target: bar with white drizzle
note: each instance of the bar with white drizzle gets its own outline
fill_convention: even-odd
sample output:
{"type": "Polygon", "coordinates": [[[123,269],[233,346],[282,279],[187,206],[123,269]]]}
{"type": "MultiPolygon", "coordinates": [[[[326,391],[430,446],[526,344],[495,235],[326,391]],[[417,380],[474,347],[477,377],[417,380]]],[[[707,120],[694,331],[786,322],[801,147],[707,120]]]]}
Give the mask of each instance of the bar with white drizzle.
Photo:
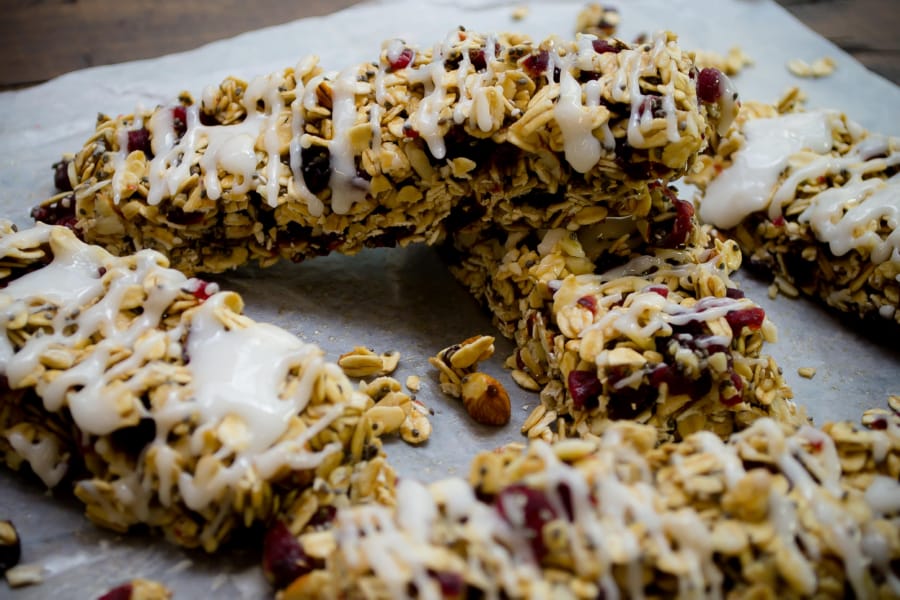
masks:
{"type": "Polygon", "coordinates": [[[794,425],[805,421],[804,412],[791,401],[792,393],[773,358],[764,353],[764,343],[775,341],[776,331],[760,306],[745,296],[729,276],[742,264],[737,244],[712,241],[704,229],[693,227],[683,208],[681,225],[665,220],[649,224],[619,219],[613,228],[611,221],[570,231],[555,229],[534,233],[483,231],[471,238],[457,233],[453,250],[445,253],[452,274],[491,310],[501,331],[516,341],[516,348],[506,363],[516,381],[527,389],[540,392],[540,401],[522,425],[522,433],[549,441],[561,437],[583,437],[601,434],[614,420],[627,419],[656,426],[661,440],[678,439],[703,428],[724,437],[763,416],[794,425]],[[653,245],[643,240],[649,227],[658,227],[668,239],[677,231],[679,245],[653,245]]]}
{"type": "MultiPolygon", "coordinates": [[[[139,523],[160,529],[174,542],[213,551],[236,529],[267,521],[308,486],[337,467],[365,462],[353,454],[349,442],[371,400],[356,390],[337,365],[324,360],[322,350],[281,329],[243,317],[241,297],[166,267],[166,258],[151,249],[123,258],[79,241],[68,228],[43,225],[17,233],[5,224],[0,239],[2,334],[0,338],[0,372],[3,384],[0,442],[6,462],[18,468],[25,464],[49,487],[71,483],[93,521],[122,532],[139,523]]],[[[367,461],[380,455],[378,439],[372,439],[367,461]]]]}
{"type": "Polygon", "coordinates": [[[860,429],[848,423],[826,424],[822,429],[786,427],[762,418],[725,441],[708,432],[698,432],[679,442],[656,447],[654,429],[630,423],[616,424],[596,441],[568,440],[549,445],[541,441],[480,454],[472,462],[469,480],[447,479],[425,486],[410,480],[400,481],[397,508],[363,507],[339,512],[332,532],[300,536],[300,546],[325,564],[300,575],[284,592],[283,598],[469,598],[607,598],[894,597],[900,593],[900,579],[891,567],[900,557],[900,538],[896,535],[900,513],[900,431],[895,424],[882,431],[860,429]],[[854,451],[865,459],[850,469],[842,461],[854,451]]]}
{"type": "Polygon", "coordinates": [[[834,308],[874,322],[900,324],[900,154],[900,139],[865,130],[842,113],[824,110],[778,114],[773,107],[752,105],[739,119],[723,145],[722,155],[704,159],[703,169],[691,179],[703,189],[699,214],[702,220],[730,233],[741,244],[751,263],[776,274],[781,290],[791,294],[801,292],[819,298],[834,308]]]}
{"type": "Polygon", "coordinates": [[[246,82],[231,78],[204,91],[198,104],[187,93],[171,104],[114,118],[100,117],[96,131],[81,150],[58,164],[56,181],[62,191],[33,211],[39,221],[71,224],[83,238],[120,255],[143,247],[159,250],[184,272],[217,272],[254,260],[266,266],[281,258],[299,260],[334,251],[353,254],[364,247],[440,241],[457,222],[485,221],[501,225],[562,226],[577,219],[582,211],[602,206],[613,214],[630,211],[654,181],[679,178],[737,110],[698,100],[692,56],[679,48],[672,33],[659,33],[646,45],[600,43],[591,35],[568,42],[553,39],[537,44],[518,34],[477,34],[458,29],[429,49],[417,49],[397,40],[386,43],[378,61],[326,72],[313,57],[302,60],[294,67],[246,82]]]}

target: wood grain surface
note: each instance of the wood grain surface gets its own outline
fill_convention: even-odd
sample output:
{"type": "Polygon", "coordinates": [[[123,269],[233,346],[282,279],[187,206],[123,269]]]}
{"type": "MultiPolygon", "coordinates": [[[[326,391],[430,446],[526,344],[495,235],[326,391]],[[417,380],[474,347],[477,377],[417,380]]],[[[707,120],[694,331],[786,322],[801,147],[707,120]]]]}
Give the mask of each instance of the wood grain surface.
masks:
{"type": "MultiPolygon", "coordinates": [[[[86,67],[152,57],[188,49],[243,32],[305,17],[327,14],[355,4],[355,0],[0,0],[0,89],[12,89],[37,83],[66,72],[86,67]]],[[[896,83],[900,80],[900,0],[778,0],[792,13],[811,28],[832,41],[870,68],[896,83]]]]}

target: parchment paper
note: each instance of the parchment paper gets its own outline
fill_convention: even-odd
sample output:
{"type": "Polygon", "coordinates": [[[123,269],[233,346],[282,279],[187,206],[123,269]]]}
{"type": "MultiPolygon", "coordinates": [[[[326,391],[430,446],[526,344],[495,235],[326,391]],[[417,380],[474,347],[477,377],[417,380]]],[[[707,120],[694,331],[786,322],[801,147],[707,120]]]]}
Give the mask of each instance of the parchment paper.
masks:
{"type": "MultiPolygon", "coordinates": [[[[253,32],[177,55],[74,72],[34,88],[0,94],[0,216],[28,227],[30,208],[53,193],[51,165],[65,152],[75,152],[92,132],[96,113],[119,114],[166,102],[185,89],[198,98],[204,87],[232,74],[247,78],[292,66],[306,54],[318,54],[325,69],[336,69],[376,57],[382,41],[396,36],[421,45],[433,45],[458,26],[480,31],[516,30],[541,38],[551,35],[570,37],[581,1],[531,3],[467,0],[423,2],[385,2],[362,5],[325,17],[308,19],[253,32]],[[522,21],[512,20],[513,7],[527,5],[530,14],[522,21]]],[[[464,475],[474,452],[521,438],[517,430],[538,398],[517,388],[500,365],[513,346],[498,337],[496,357],[485,368],[508,386],[514,406],[512,423],[499,429],[474,425],[457,402],[442,395],[426,358],[441,348],[477,333],[494,333],[490,319],[452,279],[430,248],[368,250],[355,257],[331,256],[297,265],[285,264],[263,271],[250,267],[216,279],[224,287],[242,293],[250,316],[275,323],[324,348],[332,359],[358,345],[402,352],[401,367],[394,376],[421,375],[423,387],[418,397],[435,410],[433,436],[425,446],[413,449],[400,442],[387,444],[390,459],[403,476],[432,480],[447,475],[464,475]]],[[[622,15],[620,38],[633,39],[638,33],[667,28],[680,34],[682,46],[724,52],[739,44],[756,62],[734,79],[743,98],[774,101],[791,85],[800,85],[809,95],[809,106],[841,109],[867,128],[900,136],[900,90],[803,26],[773,2],[759,0],[630,0],[616,3],[622,15]],[[837,60],[836,73],[820,80],[796,79],[784,67],[788,59],[801,58],[809,62],[825,55],[837,60]]],[[[12,591],[0,584],[0,598],[97,597],[114,585],[134,577],[160,578],[182,598],[211,596],[254,598],[268,595],[254,548],[239,548],[216,558],[177,549],[154,537],[117,536],[86,523],[78,503],[61,496],[52,497],[39,485],[0,469],[0,518],[12,518],[23,537],[23,561],[45,566],[44,584],[12,591]]],[[[889,393],[900,393],[900,351],[896,340],[878,340],[854,331],[852,326],[808,300],[767,299],[765,282],[741,275],[744,290],[764,307],[779,329],[779,342],[767,348],[782,366],[797,398],[817,421],[859,417],[864,408],[883,405],[889,393]],[[796,375],[798,366],[816,367],[817,375],[810,381],[796,375]]]]}

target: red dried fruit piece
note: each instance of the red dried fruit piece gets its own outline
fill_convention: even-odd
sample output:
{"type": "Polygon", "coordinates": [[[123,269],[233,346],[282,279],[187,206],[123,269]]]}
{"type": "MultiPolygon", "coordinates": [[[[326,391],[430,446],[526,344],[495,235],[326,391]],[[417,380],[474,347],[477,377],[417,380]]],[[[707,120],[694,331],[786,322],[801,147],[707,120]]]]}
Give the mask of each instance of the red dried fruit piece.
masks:
{"type": "Polygon", "coordinates": [[[186,108],[183,106],[177,106],[172,109],[173,124],[173,128],[179,138],[185,134],[187,130],[187,123],[186,108]]]}
{"type": "Polygon", "coordinates": [[[306,186],[309,191],[314,194],[318,194],[327,188],[330,180],[331,171],[330,162],[330,153],[327,147],[314,145],[307,148],[301,148],[301,172],[306,186]]]}
{"type": "Polygon", "coordinates": [[[656,293],[664,298],[668,297],[670,291],[668,287],[664,285],[655,284],[651,284],[646,287],[641,291],[646,292],[652,292],[656,293]]]}
{"type": "Polygon", "coordinates": [[[701,70],[697,77],[696,85],[698,98],[703,102],[708,103],[715,103],[720,99],[724,91],[724,76],[721,71],[715,68],[708,67],[701,70]]]}
{"type": "Polygon", "coordinates": [[[773,225],[777,227],[783,227],[785,224],[785,219],[783,215],[779,215],[772,221],[773,225]]]}
{"type": "Polygon", "coordinates": [[[439,584],[443,600],[454,600],[458,598],[462,598],[466,588],[465,579],[459,574],[454,572],[444,571],[438,571],[429,569],[427,574],[431,577],[439,584]]]}
{"type": "Polygon", "coordinates": [[[621,51],[624,46],[611,42],[608,40],[597,39],[592,42],[593,50],[599,54],[608,53],[617,53],[621,51]]]}
{"type": "Polygon", "coordinates": [[[58,162],[53,165],[54,173],[54,184],[57,190],[62,191],[72,191],[73,188],[68,176],[68,167],[71,161],[65,159],[58,162]]]}
{"type": "Polygon", "coordinates": [[[531,54],[523,60],[522,65],[528,74],[535,80],[546,73],[549,62],[549,52],[545,50],[541,50],[536,54],[531,54]]]}
{"type": "Polygon", "coordinates": [[[596,299],[592,296],[587,295],[582,297],[577,300],[577,304],[589,310],[592,314],[596,314],[597,308],[597,304],[596,299]]]}
{"type": "Polygon", "coordinates": [[[675,248],[684,245],[693,229],[693,223],[694,207],[690,202],[676,198],[673,201],[676,211],[676,215],[671,230],[659,244],[666,248],[675,248]]]}
{"type": "Polygon", "coordinates": [[[547,552],[543,537],[543,527],[548,523],[556,519],[558,515],[544,493],[522,484],[513,484],[501,490],[495,501],[495,506],[500,516],[527,540],[536,559],[539,563],[547,552]]]}
{"type": "Polygon", "coordinates": [[[132,596],[133,586],[131,583],[126,583],[111,589],[97,599],[100,600],[130,600],[132,596]]]}
{"type": "Polygon", "coordinates": [[[76,226],[77,220],[75,213],[75,208],[76,202],[73,194],[70,194],[53,203],[35,207],[31,212],[31,216],[35,221],[55,225],[64,226],[74,230],[76,226]]]}
{"type": "Polygon", "coordinates": [[[737,288],[726,288],[726,297],[733,299],[741,299],[745,297],[745,293],[741,289],[737,288]]]}
{"type": "Polygon", "coordinates": [[[192,278],[183,290],[189,293],[202,302],[206,300],[219,291],[219,287],[217,283],[209,282],[196,278],[192,278]]]}
{"type": "Polygon", "coordinates": [[[297,538],[290,531],[284,521],[277,521],[266,534],[264,539],[262,565],[264,574],[269,582],[279,589],[284,588],[296,579],[310,572],[314,567],[313,560],[306,554],[297,538]]]}
{"type": "Polygon", "coordinates": [[[599,396],[603,390],[602,384],[595,373],[591,371],[576,370],[572,370],[567,377],[567,385],[575,407],[579,409],[593,409],[599,407],[599,396]]]}
{"type": "Polygon", "coordinates": [[[407,67],[412,62],[414,55],[412,48],[404,48],[401,52],[395,56],[389,57],[389,65],[391,70],[394,71],[407,67]]]}
{"type": "MultiPolygon", "coordinates": [[[[736,405],[741,403],[743,399],[741,392],[743,388],[743,381],[739,375],[732,372],[730,375],[730,381],[731,387],[733,387],[736,393],[729,396],[720,395],[720,402],[724,405],[730,407],[736,406],[736,405]]],[[[729,386],[726,383],[726,388],[729,386]]]]}
{"type": "Polygon", "coordinates": [[[754,331],[761,328],[765,318],[765,312],[762,308],[756,307],[729,311],[725,316],[726,320],[731,328],[734,336],[738,336],[745,326],[754,331]]]}
{"type": "Polygon", "coordinates": [[[127,136],[127,152],[142,151],[148,158],[152,156],[151,146],[150,145],[150,134],[148,130],[143,127],[139,129],[128,131],[127,136]]]}

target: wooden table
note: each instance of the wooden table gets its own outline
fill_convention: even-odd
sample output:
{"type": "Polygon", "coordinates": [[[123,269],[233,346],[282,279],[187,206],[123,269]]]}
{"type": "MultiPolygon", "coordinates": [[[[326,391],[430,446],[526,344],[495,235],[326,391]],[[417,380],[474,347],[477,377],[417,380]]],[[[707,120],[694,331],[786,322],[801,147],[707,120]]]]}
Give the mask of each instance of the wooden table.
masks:
{"type": "MultiPolygon", "coordinates": [[[[354,4],[359,0],[42,0],[0,0],[0,89],[12,89],[34,84],[75,69],[156,56],[192,48],[207,42],[232,36],[239,33],[304,17],[326,14],[354,4]]],[[[779,0],[788,10],[814,30],[834,42],[870,68],[896,83],[900,83],[900,8],[897,0],[779,0]]],[[[611,6],[626,0],[607,0],[611,6]]]]}

